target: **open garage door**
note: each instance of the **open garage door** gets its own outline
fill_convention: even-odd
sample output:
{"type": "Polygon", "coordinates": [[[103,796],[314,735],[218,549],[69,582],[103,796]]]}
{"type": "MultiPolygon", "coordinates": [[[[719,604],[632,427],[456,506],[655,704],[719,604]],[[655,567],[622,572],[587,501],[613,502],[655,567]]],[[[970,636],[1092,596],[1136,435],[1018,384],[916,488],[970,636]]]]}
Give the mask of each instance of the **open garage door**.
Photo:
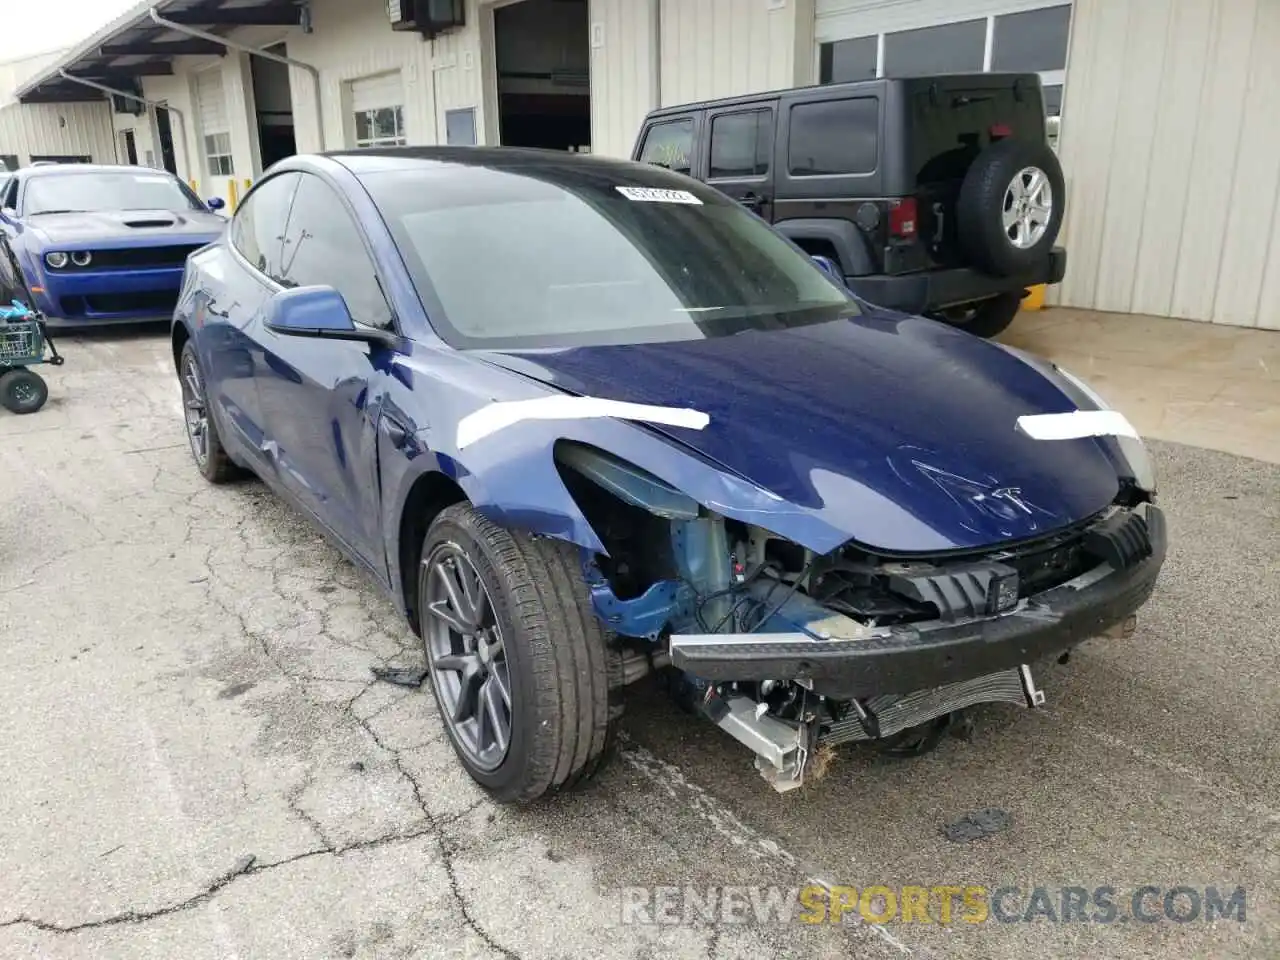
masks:
{"type": "Polygon", "coordinates": [[[586,152],[590,150],[591,124],[588,10],[587,0],[520,0],[493,10],[500,142],[505,145],[586,152]]]}

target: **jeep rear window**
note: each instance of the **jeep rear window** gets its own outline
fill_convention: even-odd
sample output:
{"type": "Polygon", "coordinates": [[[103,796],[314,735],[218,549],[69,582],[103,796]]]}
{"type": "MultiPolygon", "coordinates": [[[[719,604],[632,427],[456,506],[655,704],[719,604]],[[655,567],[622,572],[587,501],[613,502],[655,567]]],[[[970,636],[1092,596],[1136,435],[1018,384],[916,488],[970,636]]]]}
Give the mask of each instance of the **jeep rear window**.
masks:
{"type": "Polygon", "coordinates": [[[647,130],[638,160],[642,162],[664,167],[680,173],[689,174],[691,170],[691,157],[693,141],[693,118],[683,118],[678,120],[656,123],[647,130]]]}
{"type": "Polygon", "coordinates": [[[788,166],[792,176],[826,176],[870,173],[876,169],[879,116],[879,99],[863,97],[850,99],[826,100],[792,106],[790,113],[790,137],[788,151],[788,166]]]}
{"type": "Polygon", "coordinates": [[[911,153],[916,177],[931,181],[961,177],[976,154],[990,144],[992,127],[1006,127],[1013,138],[1044,143],[1045,137],[1045,118],[1042,98],[1034,88],[1025,87],[1021,99],[1015,98],[1012,81],[1007,88],[991,86],[969,88],[949,87],[936,91],[923,84],[913,91],[910,99],[911,153]]]}

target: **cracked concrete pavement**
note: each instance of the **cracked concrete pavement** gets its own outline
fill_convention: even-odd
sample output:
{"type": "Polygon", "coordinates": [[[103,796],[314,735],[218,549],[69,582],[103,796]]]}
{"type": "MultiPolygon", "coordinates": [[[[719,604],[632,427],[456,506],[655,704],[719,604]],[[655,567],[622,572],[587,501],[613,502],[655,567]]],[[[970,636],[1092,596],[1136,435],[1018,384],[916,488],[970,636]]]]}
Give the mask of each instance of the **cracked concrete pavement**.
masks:
{"type": "Polygon", "coordinates": [[[527,809],[495,808],[457,767],[428,693],[372,681],[371,666],[420,664],[419,647],[390,604],[303,519],[256,482],[209,488],[190,464],[164,332],[125,330],[66,340],[67,365],[51,374],[51,405],[32,418],[0,414],[0,456],[7,467],[0,505],[0,957],[98,958],[609,957],[1265,957],[1280,953],[1275,902],[1280,865],[1280,754],[1275,737],[1280,599],[1280,467],[1169,444],[1157,448],[1175,545],[1163,581],[1134,639],[1086,645],[1069,663],[1042,671],[1050,708],[1037,714],[1000,706],[978,712],[972,741],[952,740],[926,759],[892,764],[847,750],[820,783],[780,798],[753,773],[747,755],[717,731],[675,711],[645,682],[633,691],[620,755],[592,788],[527,809]],[[1247,923],[895,925],[623,925],[620,888],[664,884],[795,886],[811,879],[843,884],[1247,886],[1247,923]],[[945,841],[941,824],[984,806],[1009,810],[1014,826],[999,836],[964,846],[945,841]]]}

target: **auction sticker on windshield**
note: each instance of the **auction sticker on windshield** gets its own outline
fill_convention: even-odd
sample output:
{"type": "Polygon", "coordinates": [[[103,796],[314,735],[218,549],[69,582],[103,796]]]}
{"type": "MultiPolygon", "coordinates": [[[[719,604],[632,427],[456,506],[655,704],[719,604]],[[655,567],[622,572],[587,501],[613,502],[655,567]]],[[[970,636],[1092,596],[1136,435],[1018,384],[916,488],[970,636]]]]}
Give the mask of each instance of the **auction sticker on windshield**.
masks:
{"type": "Polygon", "coordinates": [[[616,190],[630,200],[642,202],[678,203],[700,205],[702,201],[688,191],[667,189],[616,186],[616,190]]]}

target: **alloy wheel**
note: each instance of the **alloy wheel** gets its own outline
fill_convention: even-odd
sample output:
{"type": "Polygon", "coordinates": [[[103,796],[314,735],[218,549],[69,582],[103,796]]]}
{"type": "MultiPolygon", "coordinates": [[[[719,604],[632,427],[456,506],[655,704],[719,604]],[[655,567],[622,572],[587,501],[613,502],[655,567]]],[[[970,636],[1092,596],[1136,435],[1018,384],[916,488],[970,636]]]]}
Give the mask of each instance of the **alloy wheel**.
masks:
{"type": "Polygon", "coordinates": [[[208,460],[208,414],[204,392],[203,380],[194,357],[188,356],[183,363],[181,382],[186,427],[193,455],[200,466],[204,467],[208,460]]]}
{"type": "Polygon", "coordinates": [[[1052,218],[1054,202],[1052,185],[1046,173],[1038,167],[1031,166],[1019,171],[1006,190],[1003,203],[1002,220],[1007,237],[1014,247],[1024,250],[1034,247],[1045,236],[1052,218]]]}
{"type": "Polygon", "coordinates": [[[473,562],[459,545],[450,542],[438,545],[424,563],[427,569],[424,601],[423,633],[430,675],[444,715],[458,745],[474,765],[488,772],[501,765],[510,745],[512,724],[512,701],[510,675],[502,631],[495,616],[492,600],[473,562]]]}

